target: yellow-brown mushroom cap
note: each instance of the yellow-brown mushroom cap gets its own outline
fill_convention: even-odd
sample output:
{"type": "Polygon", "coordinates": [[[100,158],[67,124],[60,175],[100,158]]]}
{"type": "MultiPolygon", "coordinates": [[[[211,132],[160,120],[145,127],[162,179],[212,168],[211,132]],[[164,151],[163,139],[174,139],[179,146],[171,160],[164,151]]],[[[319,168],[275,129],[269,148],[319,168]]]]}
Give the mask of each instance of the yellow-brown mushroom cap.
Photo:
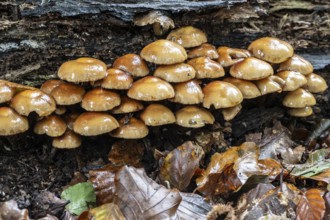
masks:
{"type": "Polygon", "coordinates": [[[51,113],[55,111],[56,107],[56,103],[54,99],[50,96],[43,92],[39,90],[25,90],[13,96],[15,97],[11,100],[10,106],[16,110],[20,115],[28,116],[31,112],[35,112],[41,117],[50,115],[51,113]]]}
{"type": "Polygon", "coordinates": [[[215,81],[208,83],[203,89],[204,96],[203,105],[205,108],[209,108],[213,105],[215,109],[226,108],[227,108],[235,106],[239,104],[243,101],[243,96],[241,92],[237,87],[230,83],[222,81],[215,81]]]}
{"type": "Polygon", "coordinates": [[[276,92],[282,92],[282,88],[285,84],[285,82],[282,78],[275,76],[271,76],[260,80],[255,81],[256,84],[261,93],[261,95],[263,95],[276,92]]]}
{"type": "Polygon", "coordinates": [[[313,109],[309,106],[305,106],[307,107],[299,108],[291,108],[287,110],[289,115],[296,117],[307,117],[313,114],[313,109]]]}
{"type": "Polygon", "coordinates": [[[107,68],[105,63],[100,60],[93,58],[87,57],[83,57],[75,60],[68,61],[62,64],[59,69],[58,72],[58,76],[62,79],[71,82],[86,82],[99,80],[105,77],[106,75],[106,70],[107,68]]]}
{"type": "Polygon", "coordinates": [[[149,74],[149,69],[146,63],[139,55],[135,54],[127,54],[125,55],[120,57],[115,60],[113,64],[113,68],[119,69],[129,73],[130,74],[135,77],[141,77],[145,76],[149,74]]]}
{"type": "Polygon", "coordinates": [[[100,85],[102,88],[111,89],[126,90],[130,88],[133,82],[133,78],[127,73],[121,70],[113,68],[109,68],[107,71],[107,75],[102,81],[100,84],[100,85]]]}
{"type": "Polygon", "coordinates": [[[175,95],[175,97],[169,100],[177,103],[186,104],[198,104],[203,102],[203,99],[204,95],[202,89],[199,84],[200,83],[196,80],[190,80],[190,81],[179,83],[174,85],[175,95]]]}
{"type": "Polygon", "coordinates": [[[305,75],[309,74],[313,72],[313,67],[311,63],[302,57],[295,54],[290,58],[284,62],[281,63],[277,71],[281,71],[285,70],[294,71],[298,72],[304,75],[305,75]]]}
{"type": "Polygon", "coordinates": [[[220,56],[219,55],[215,47],[215,46],[212,45],[207,43],[205,43],[195,48],[192,48],[188,53],[188,58],[193,59],[191,58],[203,57],[201,56],[207,57],[211,59],[216,59],[220,56]]]}
{"type": "Polygon", "coordinates": [[[193,67],[196,71],[196,77],[197,79],[212,78],[217,78],[221,77],[225,75],[225,72],[222,66],[218,63],[212,60],[207,57],[199,57],[189,60],[187,63],[193,67]]]}
{"type": "Polygon", "coordinates": [[[185,48],[188,48],[200,46],[202,44],[207,42],[207,38],[205,33],[199,29],[191,26],[185,26],[187,27],[182,27],[174,30],[170,32],[171,33],[167,36],[167,40],[169,40],[175,42],[179,44],[185,48]]]}
{"type": "Polygon", "coordinates": [[[18,134],[27,131],[29,128],[29,124],[27,118],[18,114],[16,111],[9,107],[0,107],[0,136],[5,136],[18,134]]]}
{"type": "Polygon", "coordinates": [[[195,76],[196,72],[194,68],[188,64],[184,63],[178,63],[180,64],[166,65],[160,66],[156,68],[153,75],[162,79],[163,79],[168,82],[172,82],[176,83],[180,82],[184,82],[189,80],[195,78],[195,76]]]}
{"type": "Polygon", "coordinates": [[[80,146],[82,142],[80,135],[77,134],[70,130],[67,130],[62,136],[54,138],[52,144],[53,147],[61,149],[71,149],[76,148],[80,146]]]}
{"type": "Polygon", "coordinates": [[[328,88],[327,84],[325,80],[322,76],[312,73],[308,75],[306,75],[307,83],[304,87],[307,90],[312,93],[320,93],[324,92],[328,88]]]}
{"type": "Polygon", "coordinates": [[[307,106],[312,106],[316,104],[316,100],[314,96],[309,92],[301,88],[296,89],[298,90],[291,91],[287,93],[282,102],[284,106],[291,108],[303,108],[307,106]]]}
{"type": "Polygon", "coordinates": [[[45,134],[52,137],[58,137],[62,135],[63,135],[67,128],[67,125],[65,121],[60,117],[56,115],[51,115],[42,119],[37,122],[34,128],[34,133],[38,134],[40,135],[45,134]]]}
{"type": "Polygon", "coordinates": [[[149,107],[148,105],[140,115],[140,117],[144,123],[148,126],[157,126],[174,123],[176,120],[173,112],[167,107],[163,105],[159,104],[150,104],[149,107]]]}
{"type": "Polygon", "coordinates": [[[228,121],[232,120],[240,111],[242,109],[242,105],[241,104],[228,108],[222,109],[222,113],[225,120],[228,121]]]}
{"type": "Polygon", "coordinates": [[[223,81],[230,83],[234,85],[240,90],[242,94],[244,99],[252,99],[261,96],[261,93],[255,84],[249,81],[235,78],[231,77],[227,77],[229,78],[224,78],[223,81]]]}
{"type": "Polygon", "coordinates": [[[14,88],[10,87],[5,84],[1,84],[0,82],[0,103],[4,103],[9,101],[14,97],[16,90],[14,88]]]}
{"type": "Polygon", "coordinates": [[[147,76],[143,78],[134,82],[130,89],[129,89],[127,94],[130,98],[138,100],[149,101],[157,101],[166,99],[174,97],[174,90],[172,86],[167,82],[159,78],[152,76],[147,76]]]}
{"type": "Polygon", "coordinates": [[[148,135],[149,131],[148,127],[140,120],[133,117],[131,118],[123,117],[125,118],[120,119],[119,121],[120,127],[110,132],[110,135],[117,138],[132,139],[138,139],[146,137],[148,135]]]}
{"type": "Polygon", "coordinates": [[[41,85],[40,90],[44,92],[49,95],[50,93],[51,95],[52,90],[58,86],[63,83],[65,83],[65,82],[61,80],[51,79],[53,80],[48,80],[41,85]]]}
{"type": "Polygon", "coordinates": [[[244,58],[251,57],[251,55],[249,51],[248,50],[233,48],[226,47],[222,46],[217,49],[217,54],[218,52],[219,56],[217,60],[220,64],[220,65],[224,67],[228,67],[243,60],[244,58]]]}
{"type": "Polygon", "coordinates": [[[187,106],[180,109],[175,113],[176,117],[177,124],[183,127],[197,128],[202,127],[208,124],[213,124],[215,120],[213,116],[208,110],[195,106],[187,106]]]}
{"type": "Polygon", "coordinates": [[[257,80],[265,78],[271,75],[273,75],[273,69],[271,65],[266,62],[256,58],[250,57],[249,57],[231,66],[230,71],[231,76],[237,78],[247,80],[257,80]]]}
{"type": "Polygon", "coordinates": [[[99,135],[110,132],[111,131],[119,127],[119,124],[116,119],[112,116],[106,113],[92,112],[86,112],[79,115],[79,116],[75,121],[73,125],[73,131],[77,133],[84,136],[94,136],[99,135]]]}
{"type": "Polygon", "coordinates": [[[268,37],[264,37],[254,41],[249,45],[248,49],[253,55],[253,56],[271,63],[280,63],[285,61],[292,57],[294,52],[293,47],[288,43],[282,40],[276,39],[278,38],[268,37]]]}
{"type": "Polygon", "coordinates": [[[171,41],[165,40],[158,40],[149,44],[143,48],[140,54],[143,59],[149,62],[161,65],[169,65],[184,62],[187,58],[187,54],[184,48],[178,44],[171,41]]]}
{"type": "Polygon", "coordinates": [[[76,104],[82,101],[82,99],[85,93],[85,89],[82,87],[81,86],[70,83],[63,83],[54,88],[50,94],[55,100],[58,105],[71,105],[76,104]]]}
{"type": "Polygon", "coordinates": [[[143,109],[144,108],[143,104],[139,101],[134,99],[132,99],[126,96],[121,96],[121,101],[120,105],[112,109],[111,113],[116,114],[121,114],[135,112],[143,109]]]}
{"type": "Polygon", "coordinates": [[[84,96],[82,100],[81,107],[88,111],[106,111],[110,110],[119,105],[120,105],[121,99],[120,101],[120,96],[116,93],[105,89],[99,88],[95,88],[93,89],[88,91],[84,96]]]}
{"type": "Polygon", "coordinates": [[[305,76],[298,72],[292,71],[281,71],[276,74],[276,76],[281,77],[285,82],[285,84],[283,88],[283,91],[292,91],[297,89],[301,87],[307,83],[307,80],[305,76]]]}

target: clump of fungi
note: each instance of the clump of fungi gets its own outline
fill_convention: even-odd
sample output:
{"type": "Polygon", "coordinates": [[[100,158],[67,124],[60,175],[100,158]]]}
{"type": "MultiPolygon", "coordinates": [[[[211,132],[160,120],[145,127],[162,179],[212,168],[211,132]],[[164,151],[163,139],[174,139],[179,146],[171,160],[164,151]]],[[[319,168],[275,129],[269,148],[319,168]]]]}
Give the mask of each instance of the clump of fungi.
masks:
{"type": "Polygon", "coordinates": [[[94,136],[108,133],[115,138],[134,139],[143,138],[148,135],[149,130],[148,126],[159,126],[175,123],[182,127],[198,128],[215,122],[213,111],[221,111],[225,120],[231,120],[239,113],[244,99],[252,99],[266,94],[284,92],[283,105],[288,108],[288,114],[295,117],[306,117],[313,113],[312,106],[317,103],[312,93],[321,93],[328,88],[324,79],[313,72],[313,67],[310,62],[295,54],[291,45],[284,41],[271,37],[266,37],[255,40],[245,49],[239,49],[222,46],[217,48],[207,42],[207,37],[200,29],[189,26],[177,29],[171,32],[166,39],[157,40],[144,47],[140,54],[127,54],[116,59],[111,67],[98,59],[85,57],[63,63],[58,71],[58,79],[48,80],[39,89],[1,80],[0,85],[0,135],[11,135],[23,132],[29,129],[27,117],[34,111],[39,117],[33,128],[36,134],[45,134],[53,138],[53,146],[57,148],[74,148],[81,145],[81,136],[94,136]],[[154,65],[156,69],[151,73],[147,63],[154,65]]]}

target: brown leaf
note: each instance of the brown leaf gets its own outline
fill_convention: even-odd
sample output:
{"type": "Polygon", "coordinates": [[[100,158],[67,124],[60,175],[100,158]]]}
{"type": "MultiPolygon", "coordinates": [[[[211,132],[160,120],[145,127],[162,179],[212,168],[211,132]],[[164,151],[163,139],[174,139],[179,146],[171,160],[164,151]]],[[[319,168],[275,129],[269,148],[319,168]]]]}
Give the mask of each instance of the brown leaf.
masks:
{"type": "Polygon", "coordinates": [[[306,177],[306,178],[315,180],[321,182],[328,184],[326,185],[330,184],[330,169],[326,169],[328,170],[325,170],[321,173],[310,177],[306,177]]]}
{"type": "Polygon", "coordinates": [[[180,219],[188,219],[186,220],[193,219],[197,219],[202,220],[207,218],[207,214],[211,211],[212,207],[203,197],[197,194],[191,193],[180,193],[181,197],[182,195],[182,200],[178,208],[177,213],[180,219]]]}
{"type": "Polygon", "coordinates": [[[328,192],[324,195],[323,199],[324,197],[326,208],[326,212],[324,218],[326,220],[330,220],[330,192],[328,192]]]}
{"type": "Polygon", "coordinates": [[[258,163],[260,169],[263,175],[268,175],[270,180],[274,180],[281,172],[283,168],[282,167],[280,163],[275,160],[274,160],[270,158],[266,158],[266,159],[259,160],[258,163]]]}
{"type": "Polygon", "coordinates": [[[323,219],[325,212],[326,207],[325,206],[325,202],[323,198],[322,197],[322,191],[318,189],[308,189],[301,198],[298,205],[296,210],[297,216],[297,220],[316,220],[323,219]]]}
{"type": "Polygon", "coordinates": [[[108,156],[109,161],[118,166],[129,165],[136,167],[142,167],[140,160],[142,159],[144,152],[144,147],[142,143],[136,140],[122,140],[115,142],[112,146],[112,148],[108,156]]]}
{"type": "Polygon", "coordinates": [[[180,191],[186,188],[189,184],[197,168],[198,170],[200,160],[204,153],[202,148],[196,145],[189,141],[184,143],[169,153],[166,157],[160,169],[159,177],[163,184],[167,181],[174,187],[180,190],[180,191]]]}
{"type": "Polygon", "coordinates": [[[10,200],[1,204],[0,205],[0,219],[3,220],[30,220],[29,216],[28,215],[28,210],[26,209],[22,209],[22,210],[18,208],[16,201],[12,200],[10,200]]]}
{"type": "Polygon", "coordinates": [[[112,203],[107,203],[105,204],[100,206],[89,210],[84,212],[79,216],[77,220],[89,220],[93,219],[102,220],[123,220],[125,219],[122,213],[116,204],[112,203]]]}

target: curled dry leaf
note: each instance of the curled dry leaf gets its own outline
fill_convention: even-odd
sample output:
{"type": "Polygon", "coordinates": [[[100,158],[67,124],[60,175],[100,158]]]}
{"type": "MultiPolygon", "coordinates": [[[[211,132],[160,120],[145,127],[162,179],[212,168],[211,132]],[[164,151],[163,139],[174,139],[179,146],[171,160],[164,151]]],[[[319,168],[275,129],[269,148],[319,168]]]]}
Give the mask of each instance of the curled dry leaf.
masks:
{"type": "Polygon", "coordinates": [[[121,140],[116,142],[112,145],[112,146],[111,150],[108,156],[109,161],[115,165],[120,166],[126,165],[130,165],[136,167],[140,167],[142,166],[140,162],[143,156],[144,152],[144,147],[142,143],[137,140],[121,140]]]}
{"type": "Polygon", "coordinates": [[[125,219],[122,213],[116,204],[112,203],[107,203],[105,204],[100,206],[89,210],[84,212],[81,214],[80,215],[77,220],[89,220],[93,219],[100,220],[123,220],[125,219]]]}
{"type": "Polygon", "coordinates": [[[30,220],[29,216],[28,215],[28,210],[26,209],[19,209],[17,204],[16,201],[12,200],[10,200],[1,204],[0,205],[0,219],[3,220],[14,220],[12,219],[19,220],[30,220]]]}
{"type": "Polygon", "coordinates": [[[281,172],[283,168],[282,167],[280,163],[275,160],[274,160],[270,158],[265,158],[267,159],[262,159],[258,161],[258,164],[262,174],[264,175],[268,175],[268,176],[270,180],[274,180],[281,172]]]}
{"type": "Polygon", "coordinates": [[[200,220],[207,219],[207,214],[211,211],[212,207],[209,202],[208,202],[201,196],[197,194],[191,193],[180,193],[181,197],[182,195],[182,200],[177,210],[177,213],[179,217],[179,219],[198,219],[200,220]]]}
{"type": "Polygon", "coordinates": [[[325,202],[323,198],[322,197],[323,193],[321,190],[317,189],[308,189],[301,198],[298,204],[296,211],[297,216],[297,220],[314,220],[323,219],[325,212],[326,207],[325,206],[325,202]]]}
{"type": "Polygon", "coordinates": [[[189,141],[184,143],[169,153],[164,160],[164,162],[161,167],[159,176],[161,181],[164,183],[169,182],[171,186],[175,187],[181,191],[185,189],[189,184],[196,170],[198,169],[200,160],[204,154],[203,150],[200,146],[196,145],[189,141]]]}

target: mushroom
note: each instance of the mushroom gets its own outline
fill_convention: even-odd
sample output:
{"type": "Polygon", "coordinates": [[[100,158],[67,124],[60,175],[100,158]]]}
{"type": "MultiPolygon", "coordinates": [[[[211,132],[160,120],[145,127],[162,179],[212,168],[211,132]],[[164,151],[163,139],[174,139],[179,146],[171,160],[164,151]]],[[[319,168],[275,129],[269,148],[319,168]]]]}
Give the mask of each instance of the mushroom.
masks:
{"type": "Polygon", "coordinates": [[[198,81],[196,80],[190,80],[190,81],[179,83],[175,85],[174,86],[175,93],[175,97],[169,100],[177,103],[186,104],[197,104],[202,103],[204,95],[198,81]]]}
{"type": "Polygon", "coordinates": [[[288,109],[288,114],[295,117],[307,117],[313,114],[313,111],[311,107],[309,106],[305,106],[307,107],[299,108],[292,108],[288,109]]]}
{"type": "Polygon", "coordinates": [[[34,133],[38,134],[39,135],[45,134],[51,137],[58,137],[62,135],[63,135],[67,128],[67,125],[65,121],[60,117],[56,115],[50,115],[38,121],[34,127],[34,133]]]}
{"type": "Polygon", "coordinates": [[[213,116],[208,110],[195,106],[187,106],[180,109],[175,113],[177,122],[177,124],[183,127],[196,128],[202,127],[208,124],[213,124],[215,120],[213,116]]]}
{"type": "Polygon", "coordinates": [[[52,142],[52,146],[56,148],[63,149],[71,149],[76,148],[80,146],[82,142],[80,135],[79,135],[68,129],[63,135],[59,137],[55,137],[52,142]]]}
{"type": "Polygon", "coordinates": [[[142,103],[140,101],[132,99],[126,96],[121,96],[121,101],[120,105],[114,108],[111,112],[114,114],[121,114],[135,112],[143,109],[144,107],[142,103]]]}
{"type": "Polygon", "coordinates": [[[307,83],[307,80],[305,76],[298,72],[292,71],[283,71],[279,72],[275,75],[281,78],[285,81],[285,84],[283,88],[283,91],[293,91],[301,87],[307,83]]]}
{"type": "Polygon", "coordinates": [[[138,100],[149,101],[157,101],[166,99],[174,97],[174,90],[172,86],[167,82],[159,78],[152,76],[147,76],[143,78],[134,82],[130,89],[129,89],[127,94],[130,98],[138,100]]]}
{"type": "Polygon", "coordinates": [[[285,61],[281,63],[277,71],[281,71],[285,70],[298,72],[304,75],[307,75],[313,72],[313,67],[311,63],[300,56],[299,56],[295,54],[292,57],[285,61]]]}
{"type": "Polygon", "coordinates": [[[62,114],[66,113],[67,109],[65,106],[61,106],[57,105],[56,107],[55,114],[58,115],[64,115],[62,114]]]}
{"type": "Polygon", "coordinates": [[[222,81],[215,81],[208,83],[203,89],[204,96],[203,105],[205,108],[209,108],[213,105],[215,109],[226,108],[232,107],[237,105],[240,104],[243,100],[243,96],[241,92],[237,87],[230,83],[222,81]]]}
{"type": "Polygon", "coordinates": [[[170,32],[171,33],[167,36],[167,40],[169,40],[175,42],[179,44],[185,48],[188,48],[200,46],[202,44],[207,42],[207,38],[205,33],[199,29],[196,28],[191,26],[185,26],[187,27],[182,27],[174,30],[170,32]]]}
{"type": "Polygon", "coordinates": [[[189,50],[188,54],[188,58],[193,59],[191,58],[204,57],[202,56],[207,57],[211,59],[216,59],[220,56],[219,55],[215,47],[215,46],[212,45],[207,43],[205,43],[197,47],[190,50],[189,50]]]}
{"type": "Polygon", "coordinates": [[[130,88],[133,82],[133,78],[127,73],[121,70],[113,68],[109,68],[107,71],[107,76],[104,78],[100,84],[101,87],[107,89],[111,89],[126,90],[130,88]]]}
{"type": "Polygon", "coordinates": [[[81,102],[85,93],[85,89],[82,87],[81,86],[70,83],[61,83],[51,91],[50,95],[53,97],[58,105],[73,105],[81,102]]]}
{"type": "Polygon", "coordinates": [[[214,61],[207,57],[199,57],[189,60],[187,63],[193,67],[196,71],[196,77],[197,79],[212,78],[217,78],[221,77],[225,75],[225,72],[222,66],[218,63],[214,61]]]}
{"type": "Polygon", "coordinates": [[[15,88],[9,87],[8,85],[4,84],[3,85],[0,81],[0,104],[2,103],[9,102],[14,96],[16,91],[15,88]]]}
{"type": "Polygon", "coordinates": [[[70,82],[85,82],[96,81],[102,79],[107,75],[106,70],[107,68],[105,63],[97,59],[88,57],[84,57],[74,60],[68,61],[62,64],[58,70],[58,74],[59,78],[70,82]]]}
{"type": "Polygon", "coordinates": [[[116,129],[111,132],[110,131],[110,135],[117,138],[132,139],[138,139],[146,137],[148,135],[149,131],[148,127],[140,120],[133,117],[129,118],[127,117],[123,117],[123,118],[119,120],[119,128],[116,129]]]}
{"type": "Polygon", "coordinates": [[[5,136],[18,134],[27,131],[29,128],[29,126],[27,118],[18,114],[16,111],[9,107],[0,107],[0,136],[5,136]]]}
{"type": "Polygon", "coordinates": [[[165,106],[160,104],[150,104],[150,105],[146,107],[142,113],[141,112],[140,117],[144,123],[148,126],[158,126],[162,125],[169,124],[176,122],[175,116],[171,110],[165,106]]]}
{"type": "Polygon", "coordinates": [[[139,55],[135,54],[127,54],[125,55],[120,57],[115,60],[113,64],[113,68],[119,69],[129,73],[130,74],[135,77],[141,77],[145,76],[149,74],[149,70],[147,65],[146,63],[139,55]]]}
{"type": "Polygon", "coordinates": [[[294,52],[293,47],[288,43],[282,40],[276,39],[278,38],[268,37],[264,37],[258,39],[254,41],[249,45],[248,49],[253,55],[253,56],[271,63],[280,63],[285,61],[292,57],[294,52]]]}
{"type": "Polygon", "coordinates": [[[5,80],[0,79],[0,85],[5,85],[11,88],[16,90],[16,92],[20,92],[26,90],[39,90],[36,88],[32,87],[16,83],[5,80]]]}
{"type": "Polygon", "coordinates": [[[291,108],[303,108],[308,106],[312,106],[316,104],[316,100],[314,96],[309,92],[301,88],[296,89],[298,90],[291,91],[287,93],[282,102],[284,106],[291,108]]]}
{"type": "Polygon", "coordinates": [[[143,48],[140,54],[143,59],[149,62],[161,65],[168,65],[173,64],[180,63],[186,60],[187,58],[187,54],[184,48],[178,44],[171,41],[165,40],[158,40],[149,44],[143,48]]]}
{"type": "Polygon", "coordinates": [[[237,87],[241,92],[243,96],[244,99],[252,99],[261,96],[261,93],[255,84],[249,81],[230,77],[227,78],[223,79],[223,81],[230,83],[237,87]]]}
{"type": "Polygon", "coordinates": [[[40,90],[44,92],[49,95],[50,95],[54,88],[55,88],[61,84],[66,82],[62,81],[62,80],[51,79],[53,80],[48,80],[41,85],[40,90]]]}
{"type": "Polygon", "coordinates": [[[83,98],[82,100],[81,107],[88,111],[106,111],[110,110],[119,105],[120,105],[121,99],[120,101],[120,96],[116,93],[105,89],[99,88],[94,88],[86,93],[83,98]]]}
{"type": "Polygon", "coordinates": [[[285,82],[282,78],[275,76],[271,76],[260,80],[258,80],[255,82],[262,95],[263,95],[276,92],[282,92],[282,88],[285,84],[285,82]]]}
{"type": "Polygon", "coordinates": [[[307,83],[304,87],[306,89],[310,92],[315,93],[321,93],[325,91],[328,87],[326,82],[323,77],[322,77],[319,75],[312,73],[308,75],[306,75],[307,83]]]}
{"type": "Polygon", "coordinates": [[[232,120],[240,111],[242,109],[242,105],[240,104],[237,105],[229,108],[222,109],[222,113],[225,120],[228,121],[232,120]]]}
{"type": "Polygon", "coordinates": [[[173,83],[184,82],[192,79],[196,77],[195,76],[196,72],[194,68],[188,64],[184,63],[178,63],[180,64],[166,65],[160,66],[156,68],[153,75],[157,77],[161,78],[168,82],[175,82],[173,83]]]}
{"type": "Polygon", "coordinates": [[[219,56],[217,60],[220,64],[221,66],[225,67],[229,67],[243,60],[245,59],[243,58],[251,57],[251,55],[249,51],[248,50],[233,48],[226,47],[222,46],[217,49],[217,54],[218,52],[219,56]]]}

